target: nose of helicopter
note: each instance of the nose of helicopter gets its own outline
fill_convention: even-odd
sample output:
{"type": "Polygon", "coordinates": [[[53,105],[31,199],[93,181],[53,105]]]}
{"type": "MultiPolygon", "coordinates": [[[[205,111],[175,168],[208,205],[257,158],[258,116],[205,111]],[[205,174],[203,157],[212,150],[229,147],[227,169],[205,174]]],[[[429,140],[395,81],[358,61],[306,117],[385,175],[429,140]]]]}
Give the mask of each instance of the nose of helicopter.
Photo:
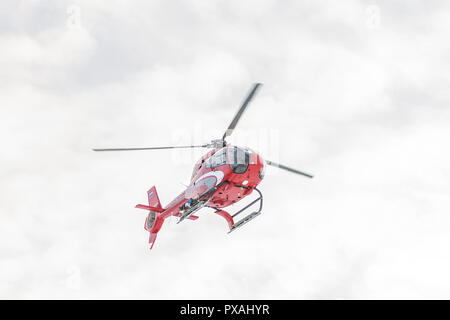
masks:
{"type": "Polygon", "coordinates": [[[265,174],[266,164],[264,159],[259,155],[258,156],[258,162],[261,167],[260,171],[259,172],[259,178],[262,180],[264,178],[265,174]]]}
{"type": "Polygon", "coordinates": [[[258,172],[259,178],[263,180],[265,168],[265,164],[264,159],[260,155],[256,153],[252,153],[250,157],[250,166],[252,167],[252,171],[254,171],[258,172]]]}

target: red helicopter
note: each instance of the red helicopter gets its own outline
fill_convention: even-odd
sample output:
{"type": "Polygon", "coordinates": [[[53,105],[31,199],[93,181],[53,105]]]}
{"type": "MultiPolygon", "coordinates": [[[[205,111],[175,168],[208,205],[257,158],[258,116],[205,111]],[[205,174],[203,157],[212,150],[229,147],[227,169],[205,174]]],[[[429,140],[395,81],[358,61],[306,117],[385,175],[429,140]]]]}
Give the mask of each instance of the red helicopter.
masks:
{"type": "Polygon", "coordinates": [[[212,208],[216,213],[227,221],[230,233],[241,227],[256,217],[261,213],[263,202],[262,193],[256,188],[263,179],[266,165],[274,166],[312,179],[311,175],[271,161],[265,160],[258,154],[250,149],[227,144],[226,138],[231,135],[236,126],[250,102],[260,87],[261,83],[255,83],[228,127],[222,138],[214,140],[207,144],[202,145],[135,148],[93,149],[95,151],[116,151],[149,150],[184,148],[213,148],[195,164],[190,184],[184,191],[165,207],[161,205],[155,186],[148,190],[148,205],[139,204],[135,207],[150,211],[143,227],[150,233],[149,242],[152,248],[165,219],[171,216],[179,217],[179,223],[186,219],[195,220],[199,217],[193,214],[205,207],[212,208]],[[229,213],[223,209],[240,201],[251,194],[255,189],[259,196],[243,208],[233,214],[229,213]],[[256,210],[251,212],[237,222],[233,219],[255,205],[259,205],[256,210]]]}

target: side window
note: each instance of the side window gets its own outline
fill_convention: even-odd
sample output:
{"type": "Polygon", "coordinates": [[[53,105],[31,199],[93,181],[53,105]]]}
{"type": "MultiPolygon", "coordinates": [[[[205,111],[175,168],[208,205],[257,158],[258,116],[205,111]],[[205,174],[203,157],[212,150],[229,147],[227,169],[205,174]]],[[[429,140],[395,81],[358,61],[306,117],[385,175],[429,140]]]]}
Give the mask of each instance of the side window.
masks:
{"type": "Polygon", "coordinates": [[[222,149],[217,152],[207,160],[206,167],[209,168],[213,168],[221,166],[226,164],[227,163],[226,158],[226,149],[222,149]]]}

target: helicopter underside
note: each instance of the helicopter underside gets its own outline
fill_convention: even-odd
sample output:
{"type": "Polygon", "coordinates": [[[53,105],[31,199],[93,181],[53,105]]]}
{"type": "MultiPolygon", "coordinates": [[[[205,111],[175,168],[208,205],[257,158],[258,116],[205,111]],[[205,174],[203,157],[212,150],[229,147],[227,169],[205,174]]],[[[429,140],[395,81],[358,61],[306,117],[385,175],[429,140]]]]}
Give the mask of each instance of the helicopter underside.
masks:
{"type": "Polygon", "coordinates": [[[241,227],[256,217],[261,213],[263,204],[263,197],[261,192],[256,188],[246,188],[243,186],[234,186],[229,189],[230,183],[226,181],[214,187],[212,190],[206,192],[196,199],[189,205],[183,204],[180,208],[179,212],[180,216],[179,223],[188,218],[194,217],[192,215],[204,207],[208,207],[216,210],[215,213],[222,217],[227,221],[229,228],[229,233],[241,227]],[[252,201],[244,207],[233,214],[232,214],[222,209],[239,201],[244,197],[252,193],[255,189],[259,195],[258,198],[252,201]],[[229,201],[229,199],[225,202],[218,202],[223,199],[224,191],[227,191],[226,197],[230,196],[229,192],[232,190],[236,192],[238,200],[233,200],[229,201]],[[253,206],[259,204],[259,205],[256,211],[252,211],[239,221],[235,222],[234,218],[241,214],[250,210],[253,206]]]}

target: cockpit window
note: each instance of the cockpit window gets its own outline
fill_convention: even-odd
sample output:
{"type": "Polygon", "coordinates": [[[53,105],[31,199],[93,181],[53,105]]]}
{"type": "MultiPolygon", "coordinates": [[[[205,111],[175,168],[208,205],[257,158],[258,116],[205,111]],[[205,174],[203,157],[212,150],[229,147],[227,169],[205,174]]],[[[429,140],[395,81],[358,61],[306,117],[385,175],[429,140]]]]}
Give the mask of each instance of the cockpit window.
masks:
{"type": "Polygon", "coordinates": [[[226,153],[226,149],[224,148],[218,151],[207,160],[206,167],[209,168],[213,168],[221,166],[226,164],[227,162],[226,153]]]}
{"type": "Polygon", "coordinates": [[[248,151],[244,149],[236,147],[229,147],[228,151],[229,161],[229,162],[234,173],[236,173],[241,174],[246,172],[248,168],[250,159],[250,155],[248,151]]]}

